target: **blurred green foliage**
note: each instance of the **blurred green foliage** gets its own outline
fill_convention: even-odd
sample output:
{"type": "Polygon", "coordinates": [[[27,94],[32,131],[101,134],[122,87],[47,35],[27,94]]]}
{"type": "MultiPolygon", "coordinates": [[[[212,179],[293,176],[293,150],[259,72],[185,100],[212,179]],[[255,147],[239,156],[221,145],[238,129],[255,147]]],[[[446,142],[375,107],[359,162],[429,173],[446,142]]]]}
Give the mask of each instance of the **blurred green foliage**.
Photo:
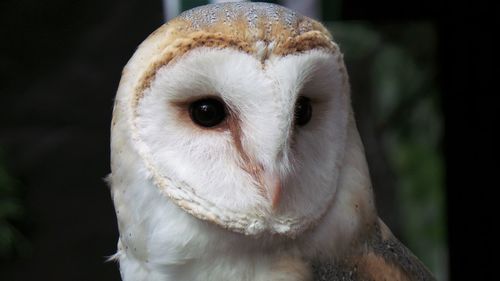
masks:
{"type": "Polygon", "coordinates": [[[4,260],[12,257],[16,255],[22,255],[28,251],[28,242],[15,225],[15,222],[21,221],[24,217],[25,212],[21,200],[21,196],[18,182],[10,176],[7,170],[2,151],[0,148],[0,259],[4,260]]]}
{"type": "MultiPolygon", "coordinates": [[[[369,84],[370,93],[352,93],[362,98],[369,94],[369,108],[376,125],[376,135],[379,136],[391,170],[396,178],[395,197],[397,201],[395,212],[400,212],[401,239],[426,264],[439,280],[447,280],[447,255],[444,186],[444,166],[441,144],[443,128],[443,119],[441,111],[439,89],[435,79],[437,70],[435,53],[437,48],[435,28],[431,23],[423,22],[376,25],[364,22],[341,22],[328,25],[333,35],[344,53],[348,70],[351,74],[368,73],[369,81],[362,81],[369,84]],[[352,65],[363,68],[358,70],[348,69],[352,65]]],[[[351,81],[361,81],[351,76],[351,81]]]]}

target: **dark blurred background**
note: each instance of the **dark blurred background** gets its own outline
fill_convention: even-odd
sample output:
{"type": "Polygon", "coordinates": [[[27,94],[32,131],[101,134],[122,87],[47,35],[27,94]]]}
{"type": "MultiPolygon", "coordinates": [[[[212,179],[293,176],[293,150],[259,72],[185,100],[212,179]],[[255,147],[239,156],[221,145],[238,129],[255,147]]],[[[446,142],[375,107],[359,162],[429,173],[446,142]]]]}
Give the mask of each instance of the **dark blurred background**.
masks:
{"type": "MultiPolygon", "coordinates": [[[[365,144],[380,214],[398,237],[414,251],[441,280],[490,280],[494,262],[495,235],[495,190],[498,186],[495,134],[499,111],[494,84],[496,55],[495,3],[478,1],[463,3],[425,0],[415,1],[322,0],[311,6],[302,1],[266,1],[286,4],[320,19],[329,27],[344,53],[351,78],[354,106],[360,131],[365,144]]],[[[103,178],[109,173],[109,128],[114,94],[117,88],[122,68],[143,39],[164,22],[164,7],[161,1],[117,0],[60,1],[4,0],[0,3],[0,218],[0,280],[120,280],[117,264],[104,261],[115,252],[118,234],[112,202],[103,178]]],[[[207,1],[181,1],[179,11],[207,1]]]]}

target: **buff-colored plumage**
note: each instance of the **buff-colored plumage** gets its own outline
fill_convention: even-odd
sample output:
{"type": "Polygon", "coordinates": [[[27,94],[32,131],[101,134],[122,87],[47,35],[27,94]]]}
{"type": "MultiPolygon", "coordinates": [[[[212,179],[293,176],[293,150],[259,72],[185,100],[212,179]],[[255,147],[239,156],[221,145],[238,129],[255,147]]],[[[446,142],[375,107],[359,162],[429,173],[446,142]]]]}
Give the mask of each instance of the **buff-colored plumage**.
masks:
{"type": "Polygon", "coordinates": [[[348,77],[340,51],[322,24],[276,5],[260,3],[229,3],[200,7],[186,12],[158,29],[143,42],[124,69],[113,112],[112,131],[112,166],[111,185],[120,231],[119,248],[115,258],[119,260],[122,279],[127,280],[431,280],[429,273],[390,233],[383,223],[378,220],[374,205],[368,169],[350,105],[348,77]],[[192,122],[189,112],[189,104],[206,97],[216,98],[225,104],[229,115],[215,128],[202,128],[192,122]],[[301,96],[309,98],[313,109],[312,121],[301,127],[294,124],[296,101],[301,96]]]}

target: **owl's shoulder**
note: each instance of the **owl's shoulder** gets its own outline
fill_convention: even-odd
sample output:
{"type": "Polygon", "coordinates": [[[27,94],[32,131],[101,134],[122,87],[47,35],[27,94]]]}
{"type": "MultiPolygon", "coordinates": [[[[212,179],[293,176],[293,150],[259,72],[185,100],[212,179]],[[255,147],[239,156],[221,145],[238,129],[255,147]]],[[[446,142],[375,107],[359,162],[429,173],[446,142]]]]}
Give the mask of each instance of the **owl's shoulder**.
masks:
{"type": "Polygon", "coordinates": [[[348,281],[363,281],[367,280],[382,281],[408,281],[435,280],[433,276],[417,257],[396,238],[392,234],[381,220],[375,226],[366,240],[361,245],[359,251],[350,254],[345,257],[334,262],[318,262],[313,264],[314,281],[335,281],[339,280],[348,281]]]}

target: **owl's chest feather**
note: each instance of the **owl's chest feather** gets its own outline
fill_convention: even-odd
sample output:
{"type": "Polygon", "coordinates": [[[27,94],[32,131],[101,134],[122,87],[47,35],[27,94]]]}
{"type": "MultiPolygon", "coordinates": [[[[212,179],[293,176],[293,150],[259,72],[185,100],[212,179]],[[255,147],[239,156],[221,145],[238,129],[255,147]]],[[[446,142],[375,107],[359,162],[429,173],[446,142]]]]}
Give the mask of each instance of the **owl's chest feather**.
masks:
{"type": "Polygon", "coordinates": [[[145,260],[134,256],[129,246],[120,245],[119,257],[121,273],[125,281],[130,280],[161,280],[194,281],[201,280],[208,281],[215,280],[220,281],[229,280],[266,281],[282,280],[299,281],[312,280],[312,267],[305,261],[291,253],[284,252],[276,253],[252,253],[235,250],[231,252],[206,252],[195,258],[189,258],[190,252],[199,252],[199,249],[189,249],[200,245],[187,244],[184,251],[176,251],[161,254],[150,248],[150,254],[145,260]],[[169,263],[162,263],[153,258],[161,255],[169,258],[169,263]]]}

